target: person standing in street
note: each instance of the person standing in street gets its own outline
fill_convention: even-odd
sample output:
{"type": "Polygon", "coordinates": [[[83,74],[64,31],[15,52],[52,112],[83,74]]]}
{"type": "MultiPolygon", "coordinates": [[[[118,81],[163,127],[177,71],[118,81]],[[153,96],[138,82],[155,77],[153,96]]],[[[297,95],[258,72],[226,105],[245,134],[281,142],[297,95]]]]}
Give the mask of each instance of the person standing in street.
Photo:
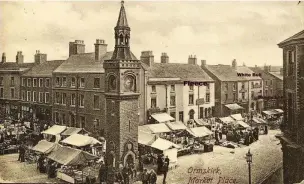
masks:
{"type": "Polygon", "coordinates": [[[156,184],[157,179],[157,175],[155,171],[153,170],[155,169],[151,169],[150,172],[149,182],[151,182],[148,184],[156,184]]]}
{"type": "Polygon", "coordinates": [[[163,163],[162,155],[160,153],[157,158],[157,174],[161,174],[161,171],[163,163]]]}
{"type": "Polygon", "coordinates": [[[106,184],[106,181],[107,177],[106,179],[107,175],[107,169],[104,163],[103,162],[102,160],[101,162],[101,166],[99,172],[99,176],[100,184],[106,184]]]}
{"type": "Polygon", "coordinates": [[[163,176],[164,174],[163,180],[163,184],[166,184],[166,179],[169,168],[169,163],[168,162],[164,162],[163,169],[163,176]]]}
{"type": "Polygon", "coordinates": [[[142,184],[150,184],[148,183],[149,181],[149,172],[148,174],[147,169],[144,169],[143,173],[142,174],[142,184]]]}
{"type": "Polygon", "coordinates": [[[129,184],[129,170],[128,166],[124,166],[122,170],[123,180],[124,180],[124,184],[129,184]]]}

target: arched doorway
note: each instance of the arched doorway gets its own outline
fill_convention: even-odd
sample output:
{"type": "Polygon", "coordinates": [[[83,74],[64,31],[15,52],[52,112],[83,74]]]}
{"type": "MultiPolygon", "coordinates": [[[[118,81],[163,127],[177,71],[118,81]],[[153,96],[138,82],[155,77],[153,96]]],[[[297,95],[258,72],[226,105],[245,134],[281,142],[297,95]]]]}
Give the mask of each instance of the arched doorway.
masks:
{"type": "Polygon", "coordinates": [[[206,107],[205,112],[205,118],[209,117],[208,116],[208,109],[206,107]]]}
{"type": "Polygon", "coordinates": [[[189,119],[194,119],[194,116],[195,112],[192,108],[189,112],[189,119]]]}
{"type": "Polygon", "coordinates": [[[135,154],[131,151],[129,151],[126,155],[124,159],[124,166],[128,166],[127,165],[129,166],[134,165],[135,161],[135,154]]]}

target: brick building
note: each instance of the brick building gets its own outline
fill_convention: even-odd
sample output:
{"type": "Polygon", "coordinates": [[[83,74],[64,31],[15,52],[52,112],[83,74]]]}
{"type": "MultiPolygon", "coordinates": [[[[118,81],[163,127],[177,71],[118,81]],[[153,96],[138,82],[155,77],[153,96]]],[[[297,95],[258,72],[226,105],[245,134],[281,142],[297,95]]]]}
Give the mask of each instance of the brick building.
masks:
{"type": "Polygon", "coordinates": [[[279,43],[278,45],[283,51],[283,84],[284,106],[284,121],[281,128],[283,133],[284,134],[276,136],[281,140],[283,155],[284,183],[287,184],[297,183],[301,182],[304,178],[304,131],[304,61],[304,30],[279,43]]]}
{"type": "Polygon", "coordinates": [[[249,91],[248,80],[244,77],[237,75],[237,64],[236,60],[233,60],[232,65],[206,65],[206,63],[202,64],[202,69],[211,77],[215,80],[215,117],[222,117],[237,113],[244,112],[249,112],[249,91]]]}
{"type": "Polygon", "coordinates": [[[261,111],[263,110],[264,102],[263,104],[263,99],[257,99],[258,96],[262,96],[263,90],[263,81],[260,75],[263,75],[260,73],[252,71],[249,67],[245,66],[238,66],[236,70],[239,75],[243,74],[247,74],[251,75],[249,76],[244,77],[248,80],[248,100],[249,108],[248,106],[249,111],[253,110],[261,113],[261,111]]]}
{"type": "Polygon", "coordinates": [[[213,113],[214,103],[214,80],[206,74],[197,63],[197,58],[191,55],[188,59],[188,64],[172,63],[169,62],[169,56],[163,52],[159,63],[154,62],[154,57],[152,51],[142,51],[141,60],[147,71],[146,95],[146,104],[145,108],[147,111],[147,117],[150,121],[150,114],[157,112],[165,112],[178,121],[186,122],[190,119],[194,119],[210,117],[213,113]],[[186,82],[201,82],[202,86],[196,86],[183,83],[186,82]]]}
{"type": "Polygon", "coordinates": [[[21,51],[18,51],[16,57],[16,62],[7,62],[5,53],[3,53],[0,65],[0,117],[4,118],[7,117],[11,117],[11,118],[16,120],[20,118],[21,107],[20,102],[20,79],[21,75],[35,65],[33,64],[35,63],[24,63],[24,57],[21,51]]]}
{"type": "Polygon", "coordinates": [[[95,44],[95,51],[91,53],[85,53],[85,46],[83,40],[78,40],[69,43],[69,58],[61,64],[58,68],[54,70],[52,79],[53,85],[53,121],[57,124],[67,125],[69,126],[86,128],[89,131],[93,132],[98,131],[102,134],[104,133],[105,106],[104,89],[105,91],[104,80],[105,82],[103,63],[105,59],[111,58],[113,52],[107,52],[107,45],[104,40],[97,39],[95,44]]]}
{"type": "Polygon", "coordinates": [[[60,64],[64,61],[62,60],[47,61],[47,55],[42,53],[37,49],[34,59],[35,66],[26,72],[21,76],[21,93],[20,97],[21,99],[21,116],[27,120],[37,119],[46,121],[51,123],[52,117],[52,73],[60,64]]]}

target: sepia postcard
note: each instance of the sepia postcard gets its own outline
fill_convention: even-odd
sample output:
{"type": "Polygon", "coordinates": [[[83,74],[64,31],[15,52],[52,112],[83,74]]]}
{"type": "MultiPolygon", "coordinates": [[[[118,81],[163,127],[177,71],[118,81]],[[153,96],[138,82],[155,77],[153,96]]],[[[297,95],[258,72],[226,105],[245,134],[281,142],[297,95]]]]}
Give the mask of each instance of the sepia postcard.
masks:
{"type": "Polygon", "coordinates": [[[0,1],[0,183],[66,183],[105,184],[304,184],[304,2],[299,1],[137,1],[0,1]]]}

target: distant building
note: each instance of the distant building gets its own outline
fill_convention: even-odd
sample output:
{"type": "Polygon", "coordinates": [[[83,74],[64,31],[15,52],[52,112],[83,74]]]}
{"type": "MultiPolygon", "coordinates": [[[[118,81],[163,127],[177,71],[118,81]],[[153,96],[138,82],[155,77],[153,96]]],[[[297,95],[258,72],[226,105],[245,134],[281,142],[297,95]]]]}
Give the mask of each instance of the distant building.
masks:
{"type": "Polygon", "coordinates": [[[154,57],[152,51],[142,51],[141,60],[147,72],[146,97],[146,104],[148,123],[151,123],[151,114],[159,112],[164,112],[168,114],[177,121],[186,122],[190,119],[194,119],[207,118],[213,116],[214,108],[214,81],[205,71],[201,69],[201,66],[197,64],[197,58],[191,55],[188,59],[188,64],[174,63],[170,63],[168,54],[163,52],[159,63],[154,62],[154,57]],[[197,84],[191,84],[192,82],[197,84]]]}
{"type": "Polygon", "coordinates": [[[249,74],[251,75],[245,77],[248,81],[248,90],[249,95],[248,99],[249,107],[248,106],[249,111],[253,110],[261,113],[261,112],[264,107],[263,99],[256,98],[259,96],[262,96],[263,84],[262,77],[261,79],[262,74],[261,73],[252,71],[249,67],[245,66],[238,66],[236,70],[238,74],[244,74],[244,73],[249,74]]]}
{"type": "Polygon", "coordinates": [[[24,57],[21,51],[18,51],[16,57],[16,62],[7,62],[5,53],[2,54],[2,57],[0,65],[0,117],[5,118],[5,117],[9,117],[16,120],[20,118],[21,116],[20,111],[21,113],[20,96],[20,79],[21,75],[35,65],[33,64],[35,63],[24,63],[24,57]]]}
{"type": "Polygon", "coordinates": [[[283,81],[282,76],[280,79],[279,77],[280,75],[276,72],[269,72],[272,71],[272,66],[267,66],[265,65],[263,70],[259,67],[250,67],[251,70],[257,73],[261,73],[261,77],[263,81],[263,89],[262,87],[263,93],[260,99],[264,99],[264,110],[270,109],[283,108],[283,97],[282,99],[283,93],[282,95],[283,89],[283,81]]]}
{"type": "Polygon", "coordinates": [[[284,183],[287,184],[291,184],[301,182],[304,178],[304,132],[304,69],[304,30],[277,44],[279,47],[283,49],[283,84],[284,106],[284,121],[281,128],[283,133],[284,134],[276,136],[281,140],[283,155],[284,183]]]}
{"type": "Polygon", "coordinates": [[[207,74],[215,80],[215,112],[214,116],[218,117],[222,117],[237,113],[245,112],[249,112],[249,86],[248,79],[243,76],[238,76],[237,68],[238,68],[236,60],[233,60],[232,65],[206,65],[206,62],[203,63],[202,68],[207,74]]]}
{"type": "Polygon", "coordinates": [[[63,63],[63,60],[47,61],[47,55],[42,53],[38,49],[34,57],[35,59],[35,66],[21,76],[21,96],[20,94],[21,102],[21,116],[29,121],[33,119],[43,120],[48,122],[52,122],[52,101],[53,97],[52,90],[52,73],[59,65],[63,63]]]}

